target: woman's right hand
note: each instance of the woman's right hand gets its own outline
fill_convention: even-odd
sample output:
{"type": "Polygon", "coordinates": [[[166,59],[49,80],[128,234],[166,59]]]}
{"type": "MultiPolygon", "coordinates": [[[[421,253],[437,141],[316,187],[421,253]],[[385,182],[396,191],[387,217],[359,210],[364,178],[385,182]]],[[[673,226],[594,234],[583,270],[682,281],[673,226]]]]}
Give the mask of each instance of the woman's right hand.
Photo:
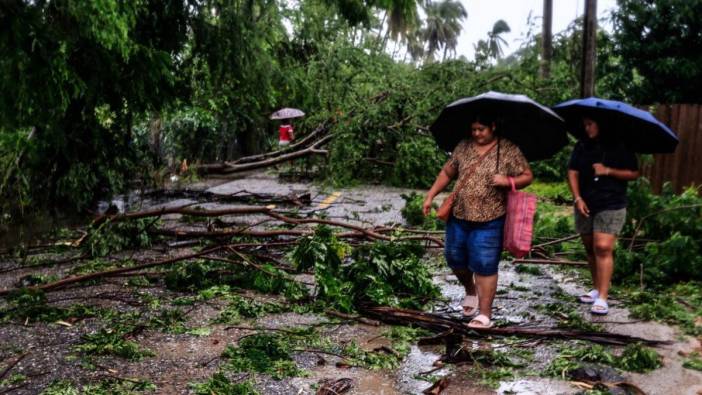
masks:
{"type": "Polygon", "coordinates": [[[583,199],[579,199],[576,203],[575,205],[577,210],[585,217],[589,217],[589,209],[587,205],[583,199]]]}
{"type": "Polygon", "coordinates": [[[432,207],[431,207],[433,199],[429,196],[427,196],[424,201],[422,209],[424,216],[428,216],[430,214],[431,210],[432,207]]]}

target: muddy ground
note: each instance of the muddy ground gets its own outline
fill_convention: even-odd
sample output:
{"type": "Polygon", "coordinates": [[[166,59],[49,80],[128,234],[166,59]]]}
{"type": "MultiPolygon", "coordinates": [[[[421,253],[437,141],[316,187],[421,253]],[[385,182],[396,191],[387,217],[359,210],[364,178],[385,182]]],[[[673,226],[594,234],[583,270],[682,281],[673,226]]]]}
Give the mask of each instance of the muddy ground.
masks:
{"type": "MultiPolygon", "coordinates": [[[[131,339],[154,355],[132,362],[113,356],[95,356],[88,363],[76,349],[84,335],[98,331],[105,325],[99,318],[87,318],[72,322],[48,323],[14,320],[0,324],[0,371],[5,377],[0,393],[38,394],[56,380],[68,380],[79,385],[108,379],[149,380],[156,388],[145,393],[172,394],[194,393],[190,383],[205,381],[218,371],[223,361],[220,356],[226,346],[262,328],[269,330],[314,326],[321,336],[342,345],[355,341],[362,349],[371,350],[391,343],[386,334],[389,326],[378,327],[316,314],[285,312],[242,321],[236,325],[213,323],[227,303],[214,298],[183,307],[186,313],[181,333],[148,329],[135,332],[131,339]],[[3,370],[19,357],[20,361],[5,374],[3,370]],[[6,380],[14,374],[16,382],[6,380]]],[[[489,382],[486,372],[498,368],[471,364],[452,365],[436,370],[434,363],[445,352],[442,346],[413,346],[396,369],[372,370],[359,367],[336,367],[341,357],[307,351],[294,352],[295,364],[307,372],[306,376],[276,380],[264,374],[242,375],[253,380],[258,391],[264,394],[315,394],[318,381],[327,378],[351,378],[354,386],[349,394],[419,394],[441,376],[450,379],[444,394],[577,394],[584,388],[566,378],[546,378],[541,375],[566,342],[551,340],[507,339],[493,338],[465,342],[464,347],[505,352],[524,366],[489,382]]],[[[307,183],[282,182],[271,172],[256,172],[235,180],[204,180],[187,187],[225,195],[242,191],[281,194],[311,192],[312,203],[300,211],[323,211],[328,218],[350,221],[367,226],[404,223],[399,211],[405,204],[400,195],[411,190],[375,186],[363,186],[336,190],[307,183]]],[[[544,307],[551,303],[567,303],[586,290],[577,270],[541,266],[534,273],[519,272],[506,260],[501,265],[494,317],[498,325],[517,325],[531,327],[551,327],[559,320],[544,307]]],[[[648,394],[702,394],[702,372],[682,368],[682,354],[700,349],[700,341],[682,335],[678,329],[658,323],[632,320],[623,306],[614,301],[607,317],[592,317],[585,306],[573,306],[585,320],[602,325],[607,331],[672,342],[655,350],[662,356],[663,367],[646,374],[620,372],[622,379],[635,384],[648,394]]],[[[161,284],[133,284],[128,277],[118,277],[88,285],[71,287],[48,294],[49,305],[67,306],[79,300],[83,303],[123,312],[142,311],[148,315],[159,309],[177,307],[173,302],[188,294],[166,290],[161,284]]],[[[437,267],[434,280],[440,287],[445,300],[435,305],[434,311],[457,316],[463,289],[444,267],[440,249],[427,252],[426,263],[437,267]]],[[[10,258],[0,263],[0,288],[13,288],[26,274],[37,273],[61,277],[69,273],[73,263],[46,268],[14,270],[17,264],[10,258]]],[[[166,202],[131,199],[132,207],[176,206],[195,202],[186,198],[166,202]]],[[[152,252],[138,254],[154,256],[186,254],[188,249],[156,246],[152,252]]],[[[242,290],[244,296],[273,303],[282,303],[279,297],[242,290]]],[[[165,217],[166,224],[182,226],[178,214],[165,217]]],[[[204,203],[202,207],[213,208],[226,206],[219,203],[204,203]]],[[[252,216],[248,221],[255,223],[258,219],[252,216]]],[[[312,275],[304,281],[313,281],[312,275]]]]}

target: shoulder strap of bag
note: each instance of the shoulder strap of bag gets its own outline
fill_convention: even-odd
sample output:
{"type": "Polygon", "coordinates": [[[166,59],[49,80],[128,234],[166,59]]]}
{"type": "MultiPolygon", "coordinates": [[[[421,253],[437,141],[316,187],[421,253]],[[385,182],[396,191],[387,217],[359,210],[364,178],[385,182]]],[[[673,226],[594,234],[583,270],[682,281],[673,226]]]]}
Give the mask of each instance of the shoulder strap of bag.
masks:
{"type": "Polygon", "coordinates": [[[501,138],[497,137],[497,148],[496,167],[496,174],[499,174],[499,170],[500,152],[500,139],[501,138]]]}

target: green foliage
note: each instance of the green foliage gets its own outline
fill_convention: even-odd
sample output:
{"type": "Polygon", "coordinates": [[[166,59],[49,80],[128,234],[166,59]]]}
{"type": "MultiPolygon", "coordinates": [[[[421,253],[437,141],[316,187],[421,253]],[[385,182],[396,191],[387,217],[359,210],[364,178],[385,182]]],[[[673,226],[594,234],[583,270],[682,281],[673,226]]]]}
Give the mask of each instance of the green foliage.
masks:
{"type": "MultiPolygon", "coordinates": [[[[308,295],[307,290],[299,283],[295,281],[285,272],[268,264],[263,264],[257,268],[253,267],[237,267],[235,271],[225,274],[220,271],[231,269],[231,265],[225,262],[211,260],[199,259],[193,261],[181,263],[172,267],[165,278],[165,284],[170,290],[187,291],[200,290],[200,299],[207,299],[220,295],[229,295],[228,291],[230,286],[237,286],[245,288],[254,289],[263,293],[276,294],[281,294],[290,300],[300,300],[308,295]]],[[[195,300],[180,300],[179,303],[191,303],[195,300]]]]}
{"type": "Polygon", "coordinates": [[[702,285],[698,282],[690,282],[677,284],[669,288],[657,292],[633,290],[622,290],[624,298],[633,317],[649,320],[661,321],[670,324],[679,325],[684,332],[691,335],[702,335],[702,327],[699,323],[699,317],[702,317],[702,285]]]}
{"type": "Polygon", "coordinates": [[[379,352],[375,352],[367,351],[361,348],[354,340],[343,348],[342,353],[347,359],[350,364],[364,367],[373,370],[385,370],[397,368],[401,362],[401,358],[394,354],[381,351],[379,352]]]}
{"type": "Polygon", "coordinates": [[[542,273],[541,269],[535,265],[526,265],[520,264],[516,266],[515,267],[515,272],[520,273],[525,273],[537,276],[541,275],[542,273]]]}
{"type": "Polygon", "coordinates": [[[125,2],[111,0],[99,2],[16,2],[3,6],[0,23],[7,27],[0,35],[0,47],[5,48],[0,66],[0,90],[5,93],[0,102],[0,134],[35,128],[27,149],[18,156],[22,171],[10,177],[11,190],[2,190],[3,198],[13,195],[15,188],[24,195],[28,190],[33,204],[82,210],[99,197],[123,190],[130,175],[135,174],[139,153],[131,143],[130,130],[135,114],[161,106],[174,98],[176,56],[185,43],[187,11],[185,3],[174,2],[168,6],[157,1],[125,2]]]}
{"type": "Polygon", "coordinates": [[[242,317],[247,318],[256,318],[268,313],[280,312],[281,308],[272,304],[264,303],[234,295],[227,296],[229,303],[226,308],[221,311],[219,316],[213,321],[218,323],[235,324],[241,321],[242,317]]]}
{"type": "Polygon", "coordinates": [[[95,384],[90,384],[79,386],[67,380],[54,381],[39,394],[44,395],[78,395],[82,394],[101,395],[131,395],[142,394],[146,392],[151,392],[157,389],[153,383],[145,380],[125,380],[112,379],[108,380],[103,380],[95,384]]]}
{"type": "Polygon", "coordinates": [[[356,304],[367,303],[420,309],[429,301],[439,296],[438,288],[432,283],[432,277],[428,267],[422,259],[423,249],[418,243],[402,242],[377,242],[371,245],[359,246],[353,253],[352,258],[353,264],[345,267],[344,276],[348,279],[353,281],[353,293],[356,304]]]}
{"type": "Polygon", "coordinates": [[[553,205],[542,201],[537,207],[537,209],[534,220],[534,237],[538,237],[542,238],[547,237],[558,238],[565,234],[570,234],[574,228],[572,213],[572,209],[566,210],[561,206],[553,205]]]}
{"type": "Polygon", "coordinates": [[[19,373],[14,373],[1,380],[0,381],[0,389],[3,389],[16,386],[16,385],[21,383],[27,380],[27,376],[24,375],[19,373]]]}
{"type": "Polygon", "coordinates": [[[626,347],[617,361],[617,366],[623,370],[641,373],[645,373],[658,368],[662,366],[661,358],[655,350],[645,347],[640,344],[631,344],[626,347]]]}
{"type": "MultiPolygon", "coordinates": [[[[351,289],[355,305],[359,305],[364,303],[420,309],[428,302],[439,295],[439,291],[431,280],[431,275],[428,268],[421,259],[422,252],[420,247],[416,244],[404,243],[383,243],[377,242],[370,246],[363,246],[354,251],[353,259],[354,264],[347,266],[343,272],[346,279],[353,281],[351,289]]],[[[328,294],[329,298],[333,300],[333,294],[328,294]]]]}
{"type": "Polygon", "coordinates": [[[432,283],[429,269],[422,261],[423,249],[418,243],[380,242],[356,248],[349,258],[349,264],[342,264],[342,256],[346,254],[347,247],[339,243],[328,227],[319,226],[313,235],[304,240],[291,254],[292,261],[298,268],[307,268],[314,265],[317,288],[317,298],[324,301],[340,311],[349,312],[363,304],[387,305],[414,308],[420,308],[433,298],[439,295],[437,287],[432,283]]]}
{"type": "Polygon", "coordinates": [[[554,318],[558,319],[558,327],[562,328],[578,330],[590,332],[595,332],[602,331],[602,327],[599,325],[583,317],[581,313],[577,310],[577,305],[571,302],[560,301],[537,306],[537,309],[554,318]]]}
{"type": "Polygon", "coordinates": [[[249,380],[237,383],[233,383],[221,372],[217,372],[209,379],[203,383],[195,383],[190,385],[195,392],[196,395],[210,395],[215,394],[238,395],[258,395],[259,393],[255,388],[252,382],[249,380]]]}
{"type": "Polygon", "coordinates": [[[410,351],[410,346],[415,343],[421,337],[427,336],[431,333],[421,328],[406,327],[404,326],[393,326],[390,330],[383,332],[383,335],[392,341],[392,348],[402,356],[407,355],[410,351]]]}
{"type": "Polygon", "coordinates": [[[152,239],[148,232],[149,229],[157,223],[151,218],[144,218],[114,223],[108,220],[95,227],[90,228],[86,239],[82,246],[83,250],[92,257],[100,257],[108,255],[112,253],[126,249],[137,249],[151,246],[152,239]]]}
{"type": "Polygon", "coordinates": [[[298,271],[305,271],[315,267],[317,265],[330,265],[338,268],[348,251],[349,246],[339,241],[334,235],[331,227],[324,225],[320,225],[316,229],[313,235],[302,237],[299,241],[296,247],[292,252],[290,258],[298,271]]]}
{"type": "MultiPolygon", "coordinates": [[[[75,350],[82,353],[87,360],[97,355],[111,355],[120,357],[130,361],[138,361],[145,357],[154,355],[150,350],[142,348],[139,344],[129,339],[136,332],[142,329],[148,328],[149,325],[143,323],[142,318],[139,313],[122,313],[108,318],[108,324],[101,329],[90,333],[84,334],[81,339],[81,343],[75,346],[75,350]]],[[[167,320],[173,321],[166,313],[161,316],[162,320],[153,320],[157,325],[167,320]]]]}
{"type": "Polygon", "coordinates": [[[144,349],[136,342],[129,340],[125,340],[125,336],[129,334],[133,327],[118,327],[102,329],[94,333],[86,334],[83,337],[83,342],[75,347],[76,351],[83,352],[86,356],[103,355],[112,355],[120,357],[130,361],[138,361],[145,357],[154,355],[150,350],[144,349]]]}
{"type": "Polygon", "coordinates": [[[515,378],[515,373],[513,369],[506,367],[499,367],[492,369],[485,369],[481,370],[480,379],[479,383],[486,386],[490,388],[498,388],[501,382],[515,378]]]}
{"type": "Polygon", "coordinates": [[[534,193],[541,199],[553,204],[567,205],[571,205],[572,201],[572,195],[566,182],[562,180],[558,182],[543,182],[539,179],[527,187],[524,191],[534,193]]]}
{"type": "Polygon", "coordinates": [[[690,354],[685,358],[684,364],[683,362],[683,367],[700,371],[702,371],[702,357],[698,352],[695,352],[690,354]]]}
{"type": "Polygon", "coordinates": [[[625,347],[620,356],[616,356],[605,350],[603,346],[595,344],[584,346],[580,345],[572,346],[565,346],[561,348],[560,352],[544,371],[545,376],[564,377],[569,373],[579,367],[581,362],[585,362],[601,364],[612,366],[623,370],[644,373],[656,369],[661,366],[660,357],[655,351],[639,344],[630,344],[625,347]]]}
{"type": "MultiPolygon", "coordinates": [[[[424,216],[423,209],[424,196],[415,192],[411,192],[408,194],[402,194],[401,196],[405,201],[405,205],[401,210],[402,216],[409,225],[421,227],[422,229],[433,230],[442,230],[445,226],[443,222],[439,220],[436,216],[435,210],[432,210],[429,216],[424,216]]],[[[434,209],[438,208],[437,204],[433,204],[434,209]]]]}
{"type": "Polygon", "coordinates": [[[165,278],[165,283],[168,288],[172,290],[197,290],[210,287],[220,283],[221,280],[216,271],[225,265],[219,261],[197,260],[184,263],[172,267],[165,278]]]}
{"type": "Polygon", "coordinates": [[[427,188],[431,186],[441,168],[442,162],[445,161],[445,154],[439,151],[436,146],[434,139],[427,136],[418,136],[418,137],[399,142],[397,146],[396,162],[394,168],[392,183],[395,185],[413,188],[427,188]]]}
{"type": "Polygon", "coordinates": [[[620,0],[613,16],[616,50],[621,56],[621,74],[639,81],[631,87],[631,94],[638,103],[656,103],[696,102],[699,98],[702,78],[702,56],[696,49],[702,42],[699,33],[702,26],[699,16],[702,12],[702,0],[652,0],[644,2],[633,0],[620,0]]]}
{"type": "Polygon", "coordinates": [[[152,328],[156,328],[169,333],[184,333],[187,329],[184,325],[186,318],[185,313],[176,307],[175,309],[163,310],[149,321],[148,326],[152,328]]]}
{"type": "Polygon", "coordinates": [[[631,284],[638,284],[640,280],[641,265],[643,265],[643,281],[648,287],[656,289],[676,282],[694,280],[702,280],[702,240],[699,236],[702,232],[702,199],[695,188],[689,188],[681,194],[674,194],[669,185],[664,186],[663,192],[659,195],[654,195],[651,191],[650,185],[646,179],[640,179],[630,184],[629,193],[628,220],[622,234],[631,237],[638,230],[636,238],[654,240],[646,243],[643,249],[629,251],[627,244],[615,251],[615,264],[614,281],[631,284]]]}
{"type": "Polygon", "coordinates": [[[256,334],[242,338],[236,348],[229,344],[221,356],[228,359],[226,368],[236,372],[257,372],[269,374],[274,378],[278,380],[287,377],[292,377],[305,375],[307,373],[297,367],[291,357],[291,345],[282,335],[256,334]]]}
{"type": "Polygon", "coordinates": [[[17,320],[26,320],[46,322],[54,322],[60,320],[64,320],[70,317],[92,317],[101,314],[101,309],[78,304],[63,308],[48,305],[45,293],[41,290],[33,288],[22,288],[17,291],[9,295],[7,299],[8,305],[4,311],[0,311],[0,321],[17,320]]]}

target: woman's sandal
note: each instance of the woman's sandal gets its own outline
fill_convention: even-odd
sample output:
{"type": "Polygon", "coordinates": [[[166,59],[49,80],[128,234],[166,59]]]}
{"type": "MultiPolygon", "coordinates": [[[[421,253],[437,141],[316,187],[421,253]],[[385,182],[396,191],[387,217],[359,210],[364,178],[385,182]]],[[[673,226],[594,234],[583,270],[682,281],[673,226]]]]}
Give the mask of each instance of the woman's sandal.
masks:
{"type": "Polygon", "coordinates": [[[593,304],[598,297],[600,293],[596,290],[594,289],[589,292],[578,297],[579,302],[585,304],[593,304]]]}
{"type": "Polygon", "coordinates": [[[608,305],[606,301],[600,298],[597,298],[593,304],[590,310],[592,314],[601,315],[607,315],[608,313],[608,305]]]}
{"type": "Polygon", "coordinates": [[[470,321],[467,326],[470,328],[479,329],[487,329],[492,328],[493,324],[493,323],[490,318],[483,314],[480,314],[474,318],[470,321]]]}
{"type": "Polygon", "coordinates": [[[471,317],[475,315],[479,312],[479,300],[477,295],[466,295],[463,300],[461,304],[463,311],[463,315],[466,317],[471,317]]]}

